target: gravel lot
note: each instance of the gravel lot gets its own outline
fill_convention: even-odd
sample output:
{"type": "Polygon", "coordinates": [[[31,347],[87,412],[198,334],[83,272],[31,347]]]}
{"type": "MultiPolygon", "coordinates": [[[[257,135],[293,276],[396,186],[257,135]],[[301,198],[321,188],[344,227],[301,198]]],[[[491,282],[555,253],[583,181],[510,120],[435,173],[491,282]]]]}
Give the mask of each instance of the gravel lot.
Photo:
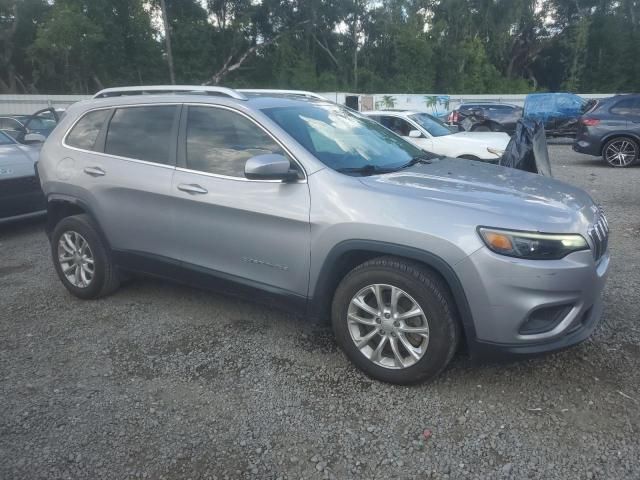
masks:
{"type": "Polygon", "coordinates": [[[605,294],[606,311],[603,322],[591,339],[574,349],[538,359],[505,365],[477,365],[461,353],[435,383],[414,387],[397,387],[370,380],[355,370],[337,348],[328,329],[271,309],[201,291],[152,280],[139,280],[101,301],[80,301],[68,294],[54,274],[41,221],[0,226],[0,478],[174,479],[179,478],[475,478],[640,479],[640,336],[638,286],[640,282],[640,167],[615,171],[597,159],[576,154],[567,145],[551,145],[550,150],[555,176],[587,189],[605,207],[613,230],[611,274],[605,294]]]}

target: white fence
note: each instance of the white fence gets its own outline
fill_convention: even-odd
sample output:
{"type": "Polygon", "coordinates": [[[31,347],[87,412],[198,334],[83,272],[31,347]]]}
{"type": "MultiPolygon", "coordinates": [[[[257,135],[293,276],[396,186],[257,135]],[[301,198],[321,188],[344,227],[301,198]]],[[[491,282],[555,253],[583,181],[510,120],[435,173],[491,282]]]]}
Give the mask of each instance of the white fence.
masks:
{"type": "MultiPolygon", "coordinates": [[[[359,108],[370,110],[376,108],[386,109],[390,108],[409,109],[434,113],[442,113],[447,109],[454,109],[463,102],[486,101],[495,101],[523,106],[526,95],[521,94],[454,95],[416,94],[361,94],[342,92],[323,92],[319,93],[330,100],[340,104],[345,104],[347,97],[357,97],[359,108]],[[434,103],[433,98],[448,99],[448,103],[442,101],[434,103]]],[[[71,104],[91,97],[84,95],[0,95],[0,115],[7,114],[29,114],[46,107],[65,108],[71,104]]],[[[614,94],[580,94],[581,98],[596,99],[608,97],[614,94]]]]}

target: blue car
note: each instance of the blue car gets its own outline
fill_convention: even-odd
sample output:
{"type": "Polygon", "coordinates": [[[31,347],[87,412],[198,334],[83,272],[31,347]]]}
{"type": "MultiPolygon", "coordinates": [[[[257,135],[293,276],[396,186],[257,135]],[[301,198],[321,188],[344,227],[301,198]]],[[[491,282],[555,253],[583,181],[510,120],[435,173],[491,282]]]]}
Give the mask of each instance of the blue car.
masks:
{"type": "Polygon", "coordinates": [[[542,122],[548,136],[560,136],[575,137],[578,126],[578,120],[582,114],[586,112],[594,102],[588,101],[577,95],[569,93],[537,93],[527,95],[524,107],[523,118],[542,122]]]}

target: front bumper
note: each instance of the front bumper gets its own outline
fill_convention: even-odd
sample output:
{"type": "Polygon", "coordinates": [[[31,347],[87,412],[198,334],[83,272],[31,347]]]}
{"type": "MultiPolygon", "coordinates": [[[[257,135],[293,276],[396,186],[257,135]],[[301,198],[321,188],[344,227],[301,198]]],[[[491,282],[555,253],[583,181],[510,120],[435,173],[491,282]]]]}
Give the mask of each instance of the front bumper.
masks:
{"type": "Polygon", "coordinates": [[[590,250],[575,252],[560,260],[548,260],[542,261],[522,260],[498,255],[483,247],[456,266],[456,272],[462,282],[473,317],[473,332],[466,331],[469,349],[473,357],[498,358],[537,355],[570,347],[588,338],[597,326],[603,310],[601,296],[607,277],[609,262],[608,252],[596,263],[590,250]],[[546,311],[560,312],[558,318],[550,319],[544,328],[532,331],[526,329],[535,315],[546,311]]]}

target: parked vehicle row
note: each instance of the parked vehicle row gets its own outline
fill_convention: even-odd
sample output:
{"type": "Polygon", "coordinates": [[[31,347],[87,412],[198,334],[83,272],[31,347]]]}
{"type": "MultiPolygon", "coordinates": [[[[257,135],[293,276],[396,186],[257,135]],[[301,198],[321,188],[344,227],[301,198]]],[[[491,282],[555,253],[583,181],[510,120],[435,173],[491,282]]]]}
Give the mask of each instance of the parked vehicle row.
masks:
{"type": "Polygon", "coordinates": [[[37,143],[42,143],[55,127],[64,111],[51,108],[44,108],[30,115],[8,115],[0,116],[0,130],[13,138],[20,143],[26,144],[37,143]]]}
{"type": "Polygon", "coordinates": [[[290,305],[320,319],[330,317],[338,343],[354,364],[376,379],[397,383],[411,383],[433,378],[448,364],[463,337],[473,356],[531,355],[567,347],[588,338],[598,324],[602,308],[601,294],[609,268],[608,225],[603,212],[584,191],[551,178],[479,162],[436,157],[425,152],[368,117],[303,92],[243,92],[219,87],[198,87],[209,95],[174,94],[114,96],[74,104],[43,146],[38,168],[49,211],[47,225],[55,270],[67,290],[83,299],[96,298],[116,291],[123,271],[149,274],[262,299],[272,298],[280,306],[290,305]]]}
{"type": "Polygon", "coordinates": [[[515,131],[517,121],[522,118],[543,123],[547,136],[563,136],[572,137],[576,135],[579,117],[591,108],[595,102],[586,100],[574,94],[568,93],[535,93],[526,96],[524,108],[510,104],[494,102],[482,102],[464,103],[450,113],[446,122],[467,131],[480,132],[506,132],[512,135],[515,131]]]}

